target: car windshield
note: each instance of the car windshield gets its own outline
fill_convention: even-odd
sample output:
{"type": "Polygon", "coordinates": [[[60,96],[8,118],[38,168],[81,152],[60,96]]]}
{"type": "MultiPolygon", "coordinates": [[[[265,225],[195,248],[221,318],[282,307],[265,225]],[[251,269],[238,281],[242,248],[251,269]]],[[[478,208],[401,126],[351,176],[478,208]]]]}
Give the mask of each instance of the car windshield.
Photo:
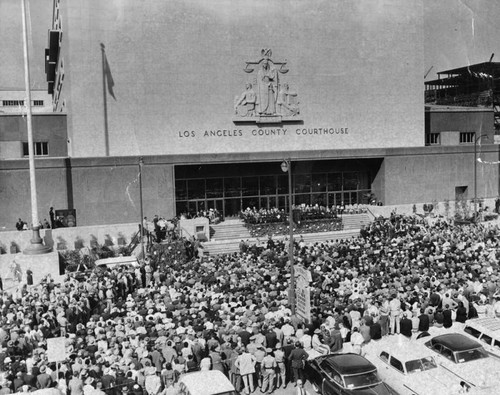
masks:
{"type": "Polygon", "coordinates": [[[406,362],[405,365],[407,373],[411,373],[424,371],[432,369],[437,368],[437,365],[433,357],[426,357],[421,359],[411,360],[406,362]]]}
{"type": "Polygon", "coordinates": [[[486,358],[489,356],[485,349],[483,347],[474,348],[474,349],[458,352],[455,353],[455,361],[458,363],[462,363],[474,360],[483,359],[481,358],[486,358]]]}
{"type": "Polygon", "coordinates": [[[344,376],[345,385],[348,389],[364,387],[375,385],[380,383],[381,381],[375,371],[372,372],[355,375],[344,376]]]}

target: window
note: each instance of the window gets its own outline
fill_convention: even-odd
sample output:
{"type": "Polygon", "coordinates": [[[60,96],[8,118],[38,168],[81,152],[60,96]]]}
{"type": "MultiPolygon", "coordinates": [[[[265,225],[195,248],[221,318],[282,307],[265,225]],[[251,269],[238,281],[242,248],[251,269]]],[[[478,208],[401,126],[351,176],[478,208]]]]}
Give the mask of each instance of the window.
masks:
{"type": "Polygon", "coordinates": [[[390,361],[390,365],[399,371],[403,373],[404,373],[404,371],[403,364],[397,359],[393,357],[391,357],[390,361]]]}
{"type": "Polygon", "coordinates": [[[459,352],[456,353],[456,361],[459,363],[467,362],[470,361],[484,358],[488,358],[489,354],[481,347],[479,347],[474,349],[465,351],[459,352]]]}
{"type": "MultiPolygon", "coordinates": [[[[37,156],[47,156],[49,155],[48,150],[48,142],[35,142],[33,143],[34,149],[34,155],[37,156]]],[[[23,156],[29,156],[28,142],[23,142],[23,156]]]]}
{"type": "Polygon", "coordinates": [[[405,365],[406,365],[406,369],[407,373],[418,372],[427,370],[437,368],[437,365],[435,361],[432,357],[424,357],[424,358],[413,360],[407,361],[405,365]]]}
{"type": "Polygon", "coordinates": [[[33,102],[33,106],[42,106],[44,105],[44,101],[42,100],[34,100],[33,102]]]}
{"type": "Polygon", "coordinates": [[[475,338],[479,338],[481,332],[469,326],[466,326],[464,329],[465,332],[475,337],[475,338]]]}
{"type": "Polygon", "coordinates": [[[459,143],[462,144],[467,144],[474,143],[475,133],[476,132],[461,132],[460,134],[460,138],[459,143]]]}
{"type": "Polygon", "coordinates": [[[440,145],[440,133],[428,133],[426,136],[426,145],[440,145]]]}
{"type": "Polygon", "coordinates": [[[3,100],[2,102],[3,106],[24,106],[24,100],[3,100]]]}
{"type": "Polygon", "coordinates": [[[176,180],[175,183],[176,200],[177,199],[182,200],[187,199],[187,185],[186,180],[176,180]]]}
{"type": "Polygon", "coordinates": [[[491,337],[487,335],[483,334],[480,339],[483,342],[489,345],[493,344],[492,343],[492,339],[493,341],[492,337],[491,337]]]}
{"type": "Polygon", "coordinates": [[[448,359],[454,362],[455,362],[452,351],[447,348],[443,347],[445,346],[436,345],[435,348],[438,350],[440,349],[439,353],[448,359]],[[438,348],[439,346],[439,349],[438,348]]]}
{"type": "Polygon", "coordinates": [[[389,359],[389,354],[386,352],[381,352],[380,355],[381,360],[387,363],[389,359]]]}

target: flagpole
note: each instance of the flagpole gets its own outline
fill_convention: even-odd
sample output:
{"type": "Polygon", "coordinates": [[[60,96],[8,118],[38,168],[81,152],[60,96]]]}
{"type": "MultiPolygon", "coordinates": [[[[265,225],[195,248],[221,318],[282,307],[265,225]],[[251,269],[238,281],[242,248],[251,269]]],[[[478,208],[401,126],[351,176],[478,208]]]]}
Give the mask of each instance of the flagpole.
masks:
{"type": "Polygon", "coordinates": [[[31,98],[30,85],[29,62],[26,13],[26,0],[22,0],[22,15],[23,37],[24,63],[26,96],[27,122],[28,147],[29,161],[30,190],[31,200],[32,232],[33,232],[30,246],[24,250],[24,254],[29,255],[45,254],[51,251],[51,248],[44,245],[40,235],[40,224],[38,216],[38,208],[36,188],[35,166],[34,155],[34,147],[32,127],[31,98]]]}

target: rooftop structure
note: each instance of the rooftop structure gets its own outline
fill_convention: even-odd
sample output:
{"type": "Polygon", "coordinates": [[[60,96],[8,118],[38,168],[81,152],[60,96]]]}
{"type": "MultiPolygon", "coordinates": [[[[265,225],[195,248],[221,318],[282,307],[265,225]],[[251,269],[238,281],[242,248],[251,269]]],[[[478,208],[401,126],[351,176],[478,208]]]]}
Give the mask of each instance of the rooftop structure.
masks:
{"type": "Polygon", "coordinates": [[[489,61],[442,71],[438,72],[438,79],[425,82],[425,100],[426,104],[446,105],[472,107],[489,107],[494,109],[494,123],[496,131],[500,130],[500,62],[495,62],[489,61]]]}

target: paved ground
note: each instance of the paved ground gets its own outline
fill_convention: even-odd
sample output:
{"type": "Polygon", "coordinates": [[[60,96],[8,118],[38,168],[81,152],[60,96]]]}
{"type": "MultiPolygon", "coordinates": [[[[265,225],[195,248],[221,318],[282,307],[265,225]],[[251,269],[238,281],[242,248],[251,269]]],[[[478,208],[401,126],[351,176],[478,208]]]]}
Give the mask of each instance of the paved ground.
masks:
{"type": "MultiPolygon", "coordinates": [[[[288,385],[286,389],[281,388],[272,392],[273,395],[295,395],[297,390],[293,383],[292,383],[288,385]]],[[[306,390],[307,394],[308,395],[315,395],[316,393],[312,388],[310,384],[311,383],[306,382],[304,389],[306,390]]],[[[256,389],[253,393],[252,395],[259,395],[264,394],[258,389],[256,389]]],[[[243,395],[246,393],[243,390],[241,393],[243,395]]]]}

